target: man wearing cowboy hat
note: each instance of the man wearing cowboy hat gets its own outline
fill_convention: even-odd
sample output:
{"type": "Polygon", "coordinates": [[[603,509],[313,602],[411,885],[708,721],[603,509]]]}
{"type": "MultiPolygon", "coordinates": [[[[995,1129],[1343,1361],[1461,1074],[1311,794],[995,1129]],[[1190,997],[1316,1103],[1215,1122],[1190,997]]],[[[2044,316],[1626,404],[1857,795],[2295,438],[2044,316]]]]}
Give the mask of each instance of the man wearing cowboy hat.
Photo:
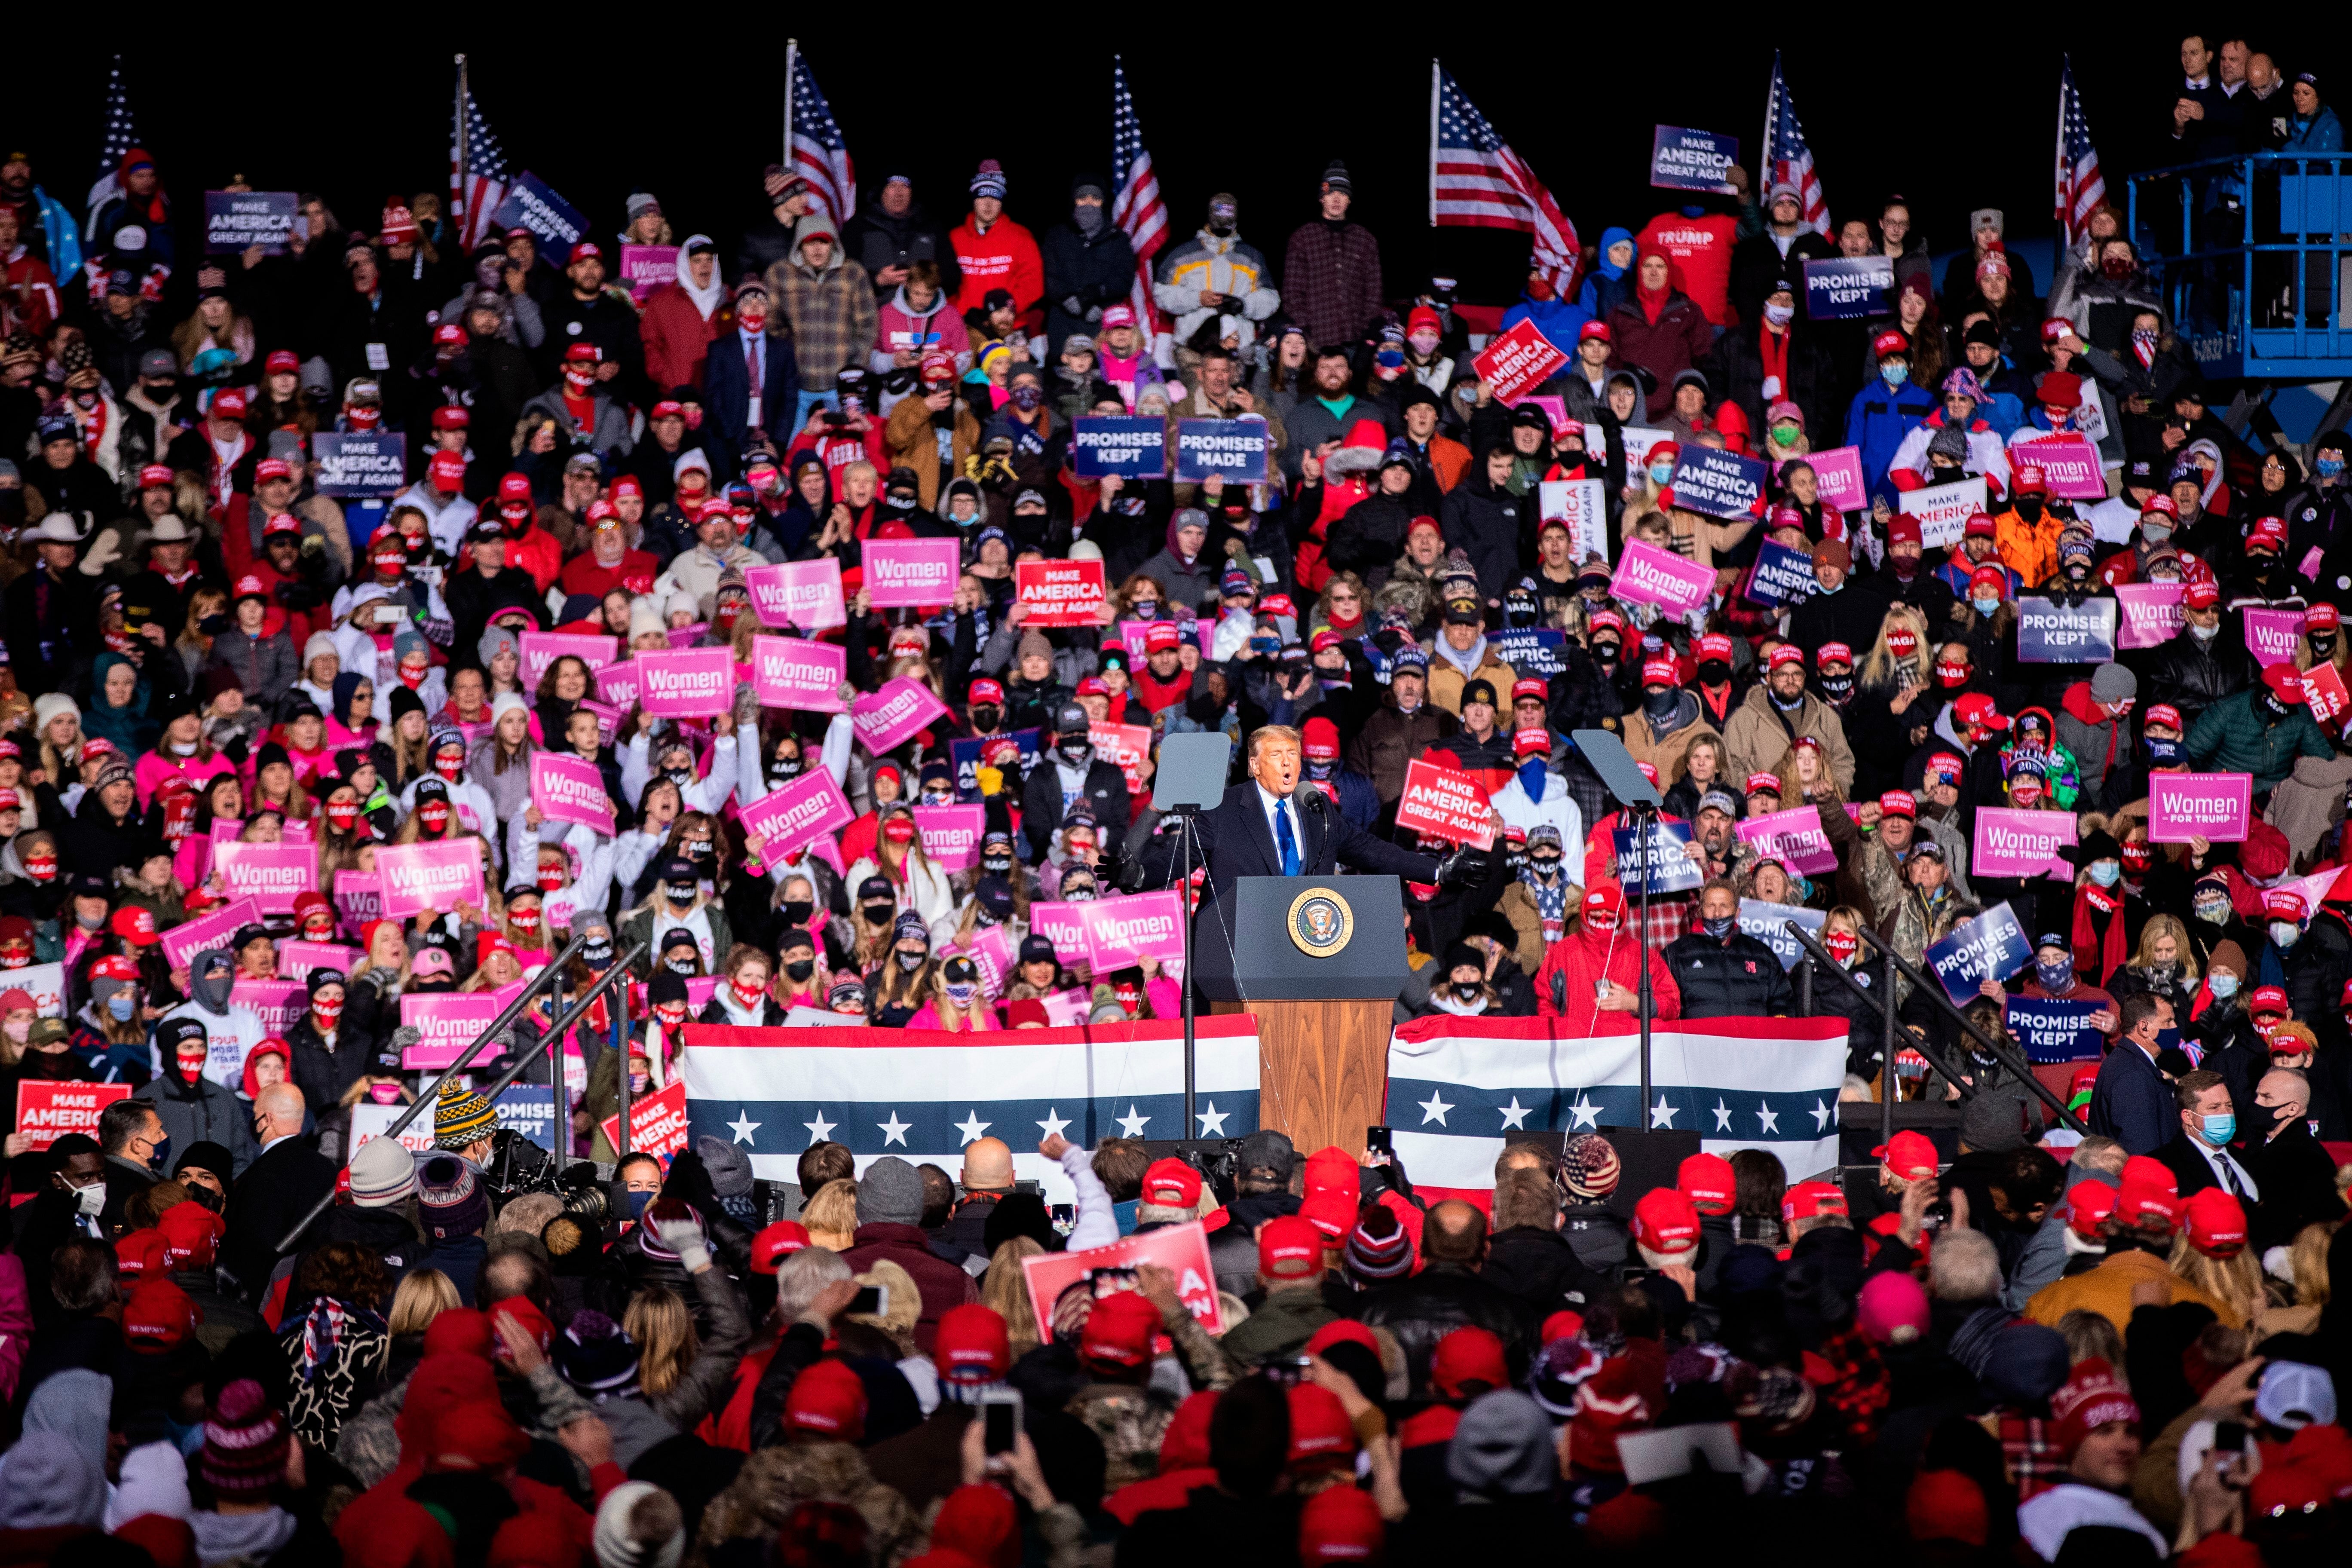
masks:
{"type": "Polygon", "coordinates": [[[205,568],[195,557],[200,536],[175,513],[167,512],[151,523],[133,543],[133,554],[144,551],[147,564],[126,583],[123,606],[127,624],[133,627],[148,626],[150,637],[164,647],[184,628],[189,605],[199,588],[208,584],[205,568]]]}
{"type": "Polygon", "coordinates": [[[54,512],[19,537],[36,546],[38,559],[0,594],[0,631],[20,689],[33,696],[60,688],[64,683],[77,651],[96,651],[96,583],[75,568],[81,536],[75,517],[54,512]]]}

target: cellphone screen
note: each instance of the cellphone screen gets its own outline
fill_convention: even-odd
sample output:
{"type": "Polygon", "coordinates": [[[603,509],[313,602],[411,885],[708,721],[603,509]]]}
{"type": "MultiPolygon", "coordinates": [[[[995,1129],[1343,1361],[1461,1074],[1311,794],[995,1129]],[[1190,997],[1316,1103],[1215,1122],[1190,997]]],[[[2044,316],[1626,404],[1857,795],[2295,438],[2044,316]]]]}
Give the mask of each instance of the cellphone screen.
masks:
{"type": "Polygon", "coordinates": [[[1011,1402],[992,1402],[983,1405],[985,1452],[992,1455],[1013,1451],[1017,1408],[1011,1402]]]}
{"type": "Polygon", "coordinates": [[[870,1286],[861,1288],[853,1299],[847,1310],[850,1315],[869,1316],[881,1316],[887,1312],[887,1290],[884,1287],[870,1286]]]}

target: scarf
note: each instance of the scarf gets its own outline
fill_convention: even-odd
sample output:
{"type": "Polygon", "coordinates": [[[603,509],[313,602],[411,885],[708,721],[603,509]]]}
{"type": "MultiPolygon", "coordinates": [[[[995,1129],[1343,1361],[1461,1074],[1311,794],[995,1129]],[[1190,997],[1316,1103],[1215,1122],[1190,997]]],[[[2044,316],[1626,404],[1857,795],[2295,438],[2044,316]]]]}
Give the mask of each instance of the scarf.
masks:
{"type": "MultiPolygon", "coordinates": [[[[1654,290],[1641,281],[1637,270],[1634,297],[1647,321],[1654,327],[1672,295],[1671,272],[1667,285],[1654,290]]],[[[1654,257],[1665,261],[1664,254],[1654,250],[1644,253],[1638,260],[1643,262],[1654,257]]]]}
{"type": "Polygon", "coordinates": [[[315,1300],[301,1325],[300,1353],[296,1372],[305,1384],[314,1384],[338,1354],[344,1336],[352,1331],[384,1333],[384,1322],[372,1310],[329,1298],[315,1300]]]}
{"type": "Polygon", "coordinates": [[[1518,871],[1518,881],[1527,888],[1537,907],[1545,930],[1547,941],[1558,941],[1554,931],[1564,928],[1566,914],[1566,895],[1570,883],[1563,868],[1549,879],[1552,885],[1548,888],[1544,878],[1538,876],[1530,864],[1518,871]]]}
{"type": "Polygon", "coordinates": [[[1471,649],[1458,652],[1442,636],[1433,641],[1433,651],[1455,668],[1466,680],[1475,677],[1486,656],[1487,644],[1484,632],[1471,649]]]}
{"type": "Polygon", "coordinates": [[[1759,346],[1763,370],[1762,389],[1769,398],[1787,395],[1790,335],[1785,331],[1775,331],[1767,326],[1759,329],[1759,346]]]}
{"type": "Polygon", "coordinates": [[[2117,893],[2089,884],[2077,889],[2071,933],[2077,976],[2103,988],[2126,958],[2121,897],[2117,893]]]}
{"type": "Polygon", "coordinates": [[[688,236],[678,250],[679,259],[676,279],[678,287],[693,304],[704,321],[708,321],[719,305],[725,301],[727,291],[718,268],[713,268],[711,283],[706,288],[699,288],[693,283],[690,271],[683,260],[697,243],[710,244],[709,237],[700,234],[688,236]]]}

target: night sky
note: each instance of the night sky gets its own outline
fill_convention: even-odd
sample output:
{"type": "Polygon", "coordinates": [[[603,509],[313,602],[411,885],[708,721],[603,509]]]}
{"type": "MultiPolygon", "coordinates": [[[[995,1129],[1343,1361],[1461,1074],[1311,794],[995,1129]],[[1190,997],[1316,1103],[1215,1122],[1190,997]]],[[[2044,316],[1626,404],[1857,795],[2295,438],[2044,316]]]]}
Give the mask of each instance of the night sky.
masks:
{"type": "MultiPolygon", "coordinates": [[[[1701,11],[1674,21],[1629,6],[1577,27],[1518,25],[1534,7],[1485,8],[1472,37],[1387,45],[1360,12],[1339,37],[1152,16],[1158,26],[1071,36],[1083,12],[958,8],[931,22],[874,9],[863,26],[793,17],[804,52],[847,135],[862,183],[903,171],[943,222],[960,217],[972,165],[992,155],[1008,170],[1011,215],[1038,231],[1063,216],[1070,176],[1109,160],[1111,54],[1122,53],[1178,239],[1197,226],[1208,194],[1228,188],[1240,198],[1242,232],[1278,263],[1287,232],[1307,217],[1324,163],[1340,156],[1354,174],[1357,216],[1380,235],[1391,294],[1445,270],[1472,300],[1513,298],[1528,255],[1525,237],[1427,226],[1429,47],[1549,187],[1590,245],[1608,224],[1635,228],[1678,199],[1646,184],[1653,125],[1664,121],[1735,135],[1753,173],[1774,46],[1708,34],[1701,11]]],[[[127,23],[119,30],[135,117],[186,223],[201,214],[201,192],[239,172],[258,189],[320,189],[348,226],[373,229],[385,195],[446,188],[455,48],[467,50],[476,93],[516,168],[531,168],[611,236],[631,189],[652,189],[677,229],[730,237],[759,213],[758,177],[780,153],[782,42],[751,26],[775,10],[639,8],[614,25],[575,26],[587,11],[396,7],[365,35],[321,31],[319,6],[277,17],[243,7],[201,22],[127,23]],[[773,65],[755,73],[720,68],[772,46],[773,65]]],[[[1886,43],[1858,41],[1874,25],[1852,12],[1837,43],[1796,10],[1785,32],[1789,82],[1836,219],[1902,190],[1937,250],[1959,244],[1970,207],[2000,205],[2017,235],[2050,232],[2058,66],[2070,49],[2112,193],[2125,172],[2168,162],[2179,31],[2168,22],[2119,43],[2103,22],[2002,10],[1990,27],[1972,15],[1906,14],[1886,43]]],[[[37,179],[77,209],[94,175],[110,44],[78,28],[15,54],[0,138],[34,154],[37,179]]],[[[2309,22],[2254,40],[2287,70],[2336,66],[2309,22]]],[[[1762,20],[1771,13],[1742,7],[1720,15],[1762,20]]]]}

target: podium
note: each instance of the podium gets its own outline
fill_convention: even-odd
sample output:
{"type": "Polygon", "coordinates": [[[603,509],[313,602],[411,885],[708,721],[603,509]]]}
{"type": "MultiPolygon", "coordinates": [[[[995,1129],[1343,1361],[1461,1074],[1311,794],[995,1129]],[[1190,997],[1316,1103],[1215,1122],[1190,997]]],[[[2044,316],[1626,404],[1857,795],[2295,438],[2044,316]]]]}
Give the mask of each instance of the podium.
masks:
{"type": "Polygon", "coordinates": [[[1303,1152],[1334,1144],[1353,1153],[1362,1148],[1366,1128],[1385,1121],[1386,1058],[1393,1005],[1407,978],[1401,886],[1394,876],[1237,878],[1231,900],[1204,902],[1193,931],[1194,979],[1216,1015],[1248,1013],[1256,1019],[1261,1048],[1261,1127],[1285,1131],[1303,1152]]]}

